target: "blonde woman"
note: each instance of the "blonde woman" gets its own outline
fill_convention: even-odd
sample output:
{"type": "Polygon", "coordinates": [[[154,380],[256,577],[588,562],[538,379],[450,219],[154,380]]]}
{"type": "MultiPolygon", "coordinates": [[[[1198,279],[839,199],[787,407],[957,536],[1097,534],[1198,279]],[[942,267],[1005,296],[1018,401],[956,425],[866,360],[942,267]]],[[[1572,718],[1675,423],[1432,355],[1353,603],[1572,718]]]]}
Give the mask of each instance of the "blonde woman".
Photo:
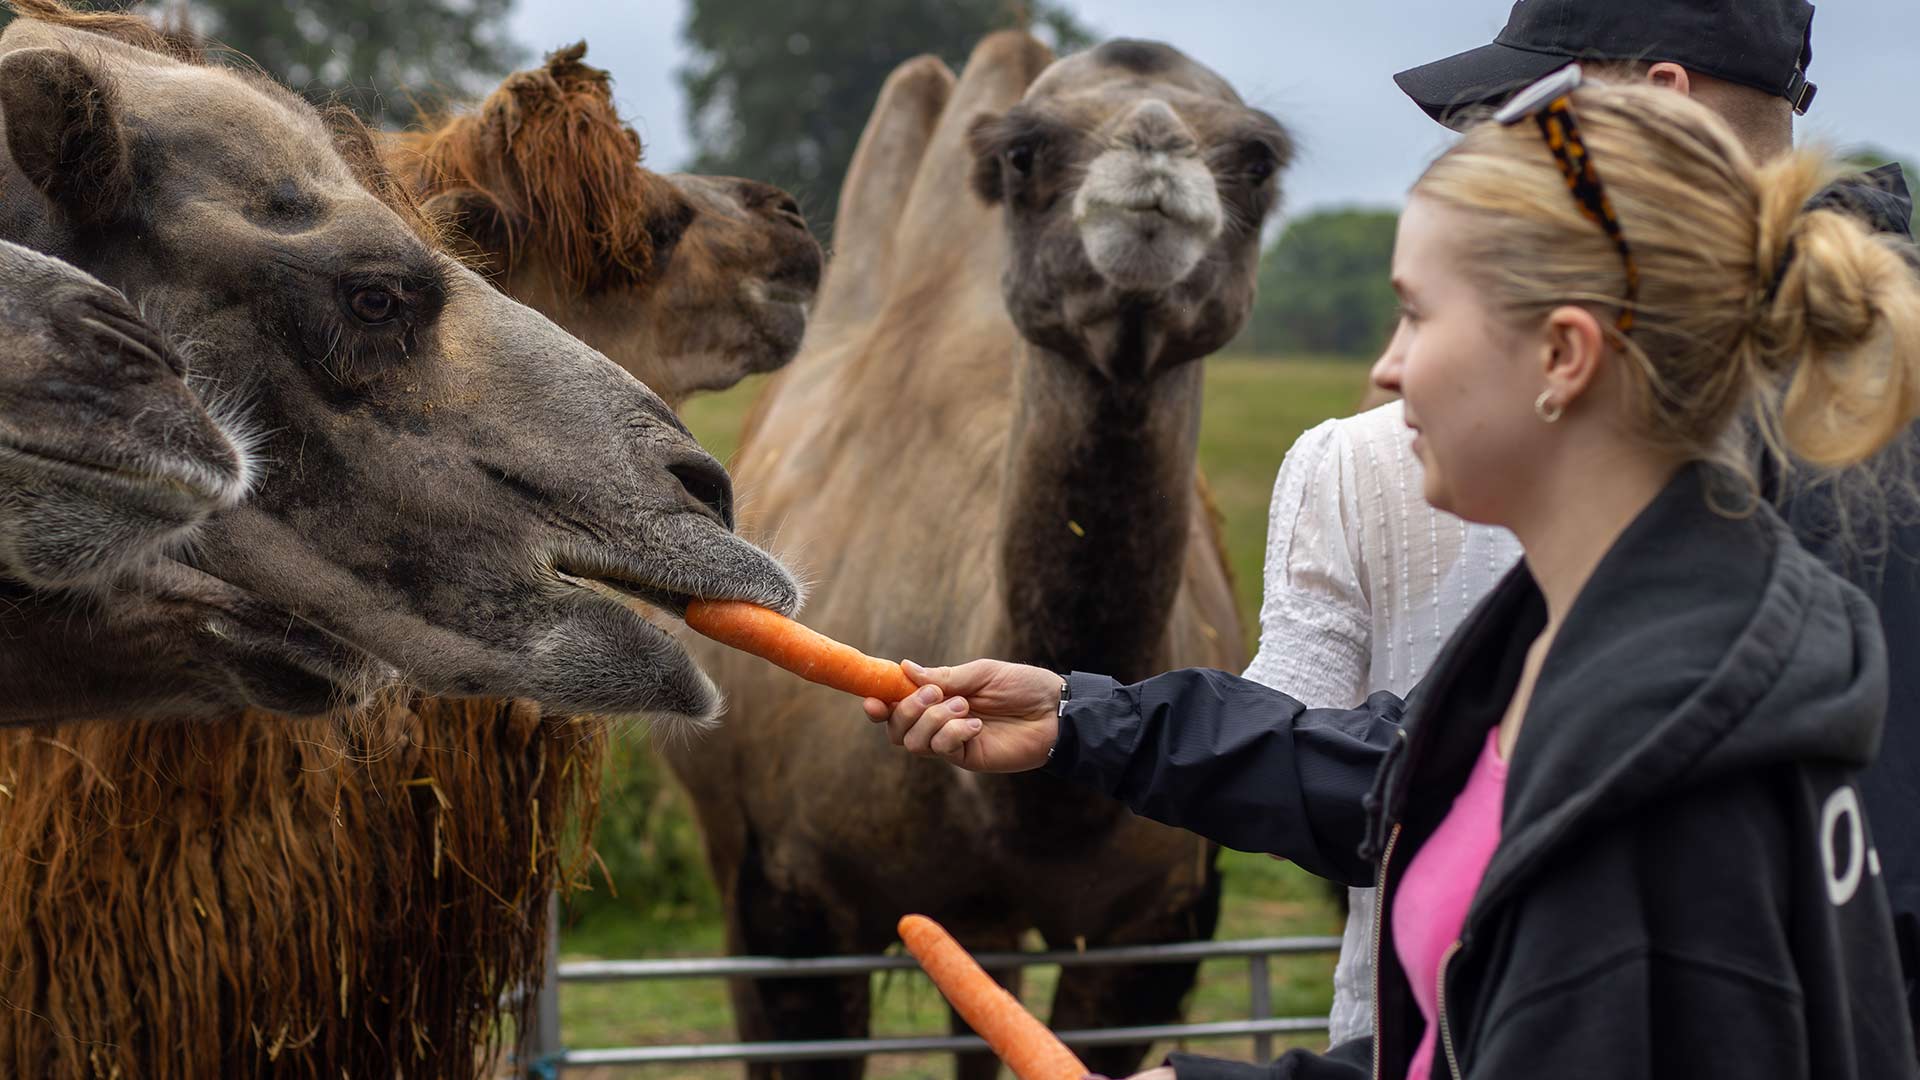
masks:
{"type": "Polygon", "coordinates": [[[1920,287],[1901,248],[1843,212],[1801,209],[1830,177],[1819,157],[1793,154],[1759,167],[1720,120],[1683,96],[1643,87],[1582,86],[1575,66],[1532,88],[1441,157],[1413,189],[1393,264],[1404,320],[1374,378],[1403,396],[1429,503],[1466,519],[1511,529],[1526,556],[1453,636],[1407,706],[1383,693],[1358,710],[1308,710],[1284,695],[1220,672],[1178,671],[1134,685],[989,661],[916,675],[928,688],[895,708],[867,705],[904,747],[980,771],[1044,767],[1122,798],[1138,812],[1381,889],[1375,1038],[1323,1057],[1297,1052],[1268,1067],[1173,1055],[1180,1080],[1216,1076],[1868,1078],[1917,1075],[1885,893],[1853,775],[1871,760],[1880,735],[1888,663],[1872,605],[1800,547],[1755,490],[1741,433],[1758,428],[1775,455],[1838,471],[1871,458],[1920,412],[1920,287]]]}

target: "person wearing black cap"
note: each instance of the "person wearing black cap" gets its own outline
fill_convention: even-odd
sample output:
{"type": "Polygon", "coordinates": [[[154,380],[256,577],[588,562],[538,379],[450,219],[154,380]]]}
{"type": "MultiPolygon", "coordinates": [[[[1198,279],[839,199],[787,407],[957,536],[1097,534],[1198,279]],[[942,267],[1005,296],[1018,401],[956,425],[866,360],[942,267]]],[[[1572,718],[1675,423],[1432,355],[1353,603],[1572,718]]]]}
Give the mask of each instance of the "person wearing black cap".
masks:
{"type": "MultiPolygon", "coordinates": [[[[1725,118],[1756,159],[1767,160],[1791,149],[1793,116],[1806,114],[1818,90],[1806,77],[1812,58],[1813,4],[1800,0],[1520,0],[1495,42],[1396,74],[1398,86],[1433,119],[1455,129],[1571,59],[1688,94],[1725,118]]],[[[1892,662],[1884,739],[1876,760],[1861,777],[1862,801],[1880,839],[1879,852],[1896,928],[1912,1023],[1920,1029],[1920,660],[1920,508],[1906,505],[1840,514],[1832,485],[1797,490],[1770,469],[1763,474],[1767,491],[1802,544],[1875,601],[1892,662]]],[[[1892,163],[1826,189],[1815,203],[1851,209],[1881,231],[1909,238],[1912,207],[1900,166],[1892,163]]],[[[1883,489],[1910,503],[1913,478],[1896,474],[1920,461],[1920,430],[1913,430],[1880,466],[1883,489]]]]}
{"type": "MultiPolygon", "coordinates": [[[[1512,8],[1509,21],[1493,43],[1395,74],[1397,85],[1435,120],[1458,129],[1529,84],[1577,60],[1591,73],[1597,62],[1678,65],[1698,85],[1694,96],[1721,114],[1744,137],[1737,111],[1724,106],[1738,87],[1756,92],[1762,102],[1775,103],[1790,131],[1790,114],[1806,114],[1818,90],[1807,78],[1814,6],[1802,0],[1522,0],[1512,8]]],[[[1749,139],[1749,149],[1769,154],[1787,145],[1754,147],[1749,139]]]]}

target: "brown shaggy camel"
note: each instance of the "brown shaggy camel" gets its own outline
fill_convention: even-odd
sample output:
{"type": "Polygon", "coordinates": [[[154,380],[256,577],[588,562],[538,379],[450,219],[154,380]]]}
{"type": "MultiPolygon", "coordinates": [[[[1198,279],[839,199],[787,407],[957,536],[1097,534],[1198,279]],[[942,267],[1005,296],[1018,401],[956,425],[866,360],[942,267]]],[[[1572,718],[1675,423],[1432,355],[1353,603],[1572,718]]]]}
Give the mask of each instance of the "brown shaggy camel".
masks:
{"type": "Polygon", "coordinates": [[[458,237],[464,252],[510,296],[535,308],[634,374],[676,408],[692,393],[729,387],[747,375],[774,370],[794,358],[821,275],[822,255],[792,197],[771,185],[737,178],[657,174],[643,167],[641,140],[615,109],[609,74],[584,63],[585,42],[553,52],[540,67],[512,74],[474,110],[440,118],[430,129],[383,138],[382,153],[389,165],[458,237]]]}
{"type": "MultiPolygon", "coordinates": [[[[52,0],[11,0],[23,17],[0,34],[0,106],[7,152],[0,164],[0,235],[71,260],[139,301],[160,328],[192,327],[200,365],[248,401],[270,464],[249,502],[212,520],[187,558],[194,569],[281,606],[434,692],[526,695],[561,708],[699,718],[716,708],[714,688],[672,639],[626,607],[637,596],[671,611],[691,595],[733,595],[791,609],[798,590],[781,566],[732,535],[728,479],[656,397],[609,361],[436,250],[357,124],[330,130],[306,103],[261,79],[192,62],[191,49],[131,17],[74,13],[52,0]]],[[[254,711],[207,710],[211,724],[80,724],[0,738],[6,828],[0,841],[0,1072],[23,1076],[473,1076],[499,1036],[500,996],[539,969],[547,896],[568,872],[567,839],[592,802],[603,726],[501,701],[436,699],[408,691],[352,715],[300,721],[254,711]]]]}
{"type": "MultiPolygon", "coordinates": [[[[1277,175],[1291,155],[1287,134],[1211,72],[1166,45],[1118,40],[1055,63],[1037,40],[1012,32],[982,42],[958,82],[932,57],[902,65],[884,87],[841,198],[842,250],[830,270],[807,347],[760,400],[735,462],[746,528],[790,553],[818,583],[805,621],[871,651],[941,663],[985,654],[1136,679],[1174,666],[1242,667],[1241,630],[1214,519],[1196,475],[1202,364],[1242,326],[1252,302],[1260,227],[1278,200],[1277,175]]],[[[1198,838],[1133,817],[1121,806],[1042,775],[980,777],[898,752],[844,695],[805,686],[756,660],[712,650],[701,655],[732,701],[728,723],[710,739],[670,755],[696,803],[727,914],[731,950],[786,956],[874,952],[892,942],[896,917],[916,910],[943,920],[974,948],[1011,948],[1032,927],[1054,948],[1174,941],[1212,935],[1220,891],[1213,851],[1198,838]]],[[[866,1033],[869,982],[862,978],[770,981],[734,987],[737,1024],[746,1038],[833,1038],[866,1033]]],[[[1061,977],[1050,1020],[1059,1030],[1173,1021],[1194,978],[1192,967],[1070,969],[1061,977]]],[[[1146,1048],[1135,1045],[1089,1052],[1093,1071],[1124,1076],[1146,1048]]],[[[781,1075],[856,1076],[858,1063],[781,1066],[781,1075]]]]}

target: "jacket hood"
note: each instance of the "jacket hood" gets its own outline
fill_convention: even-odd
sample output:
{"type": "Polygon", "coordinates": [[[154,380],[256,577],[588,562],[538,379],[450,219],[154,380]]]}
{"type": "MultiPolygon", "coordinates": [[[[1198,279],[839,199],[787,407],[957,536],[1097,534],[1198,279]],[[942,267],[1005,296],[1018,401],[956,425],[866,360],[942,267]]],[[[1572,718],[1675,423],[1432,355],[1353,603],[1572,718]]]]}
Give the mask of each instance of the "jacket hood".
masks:
{"type": "Polygon", "coordinates": [[[1877,231],[1912,239],[1913,203],[1901,164],[1890,163],[1829,186],[1809,203],[1807,209],[1837,209],[1857,214],[1877,231]]]}
{"type": "MultiPolygon", "coordinates": [[[[1509,768],[1501,845],[1481,884],[1483,897],[1521,877],[1539,860],[1596,828],[1727,776],[1798,761],[1823,760],[1848,769],[1866,766],[1878,748],[1886,697],[1886,655],[1876,615],[1866,598],[1803,551],[1766,505],[1736,514],[1723,508],[1750,504],[1725,475],[1706,465],[1685,466],[1615,542],[1577,598],[1546,657],[1509,768]]],[[[1491,596],[1467,638],[1504,634],[1511,671],[1545,620],[1544,601],[1524,563],[1491,596]]]]}

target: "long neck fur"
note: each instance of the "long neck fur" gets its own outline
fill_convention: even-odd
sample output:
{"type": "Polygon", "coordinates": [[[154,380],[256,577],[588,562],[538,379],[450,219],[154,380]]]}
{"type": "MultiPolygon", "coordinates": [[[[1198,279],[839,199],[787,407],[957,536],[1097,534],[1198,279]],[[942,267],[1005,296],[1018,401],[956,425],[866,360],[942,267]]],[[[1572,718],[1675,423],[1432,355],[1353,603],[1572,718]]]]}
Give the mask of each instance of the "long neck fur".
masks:
{"type": "Polygon", "coordinates": [[[1058,670],[1087,669],[1132,682],[1156,673],[1165,653],[1166,629],[1181,580],[1189,540],[1200,412],[1201,366],[1195,362],[1151,377],[1129,374],[1115,380],[1101,372],[1144,372],[1147,335],[1136,325],[1120,334],[1117,355],[1099,369],[1027,344],[1015,366],[1015,412],[1009,447],[999,556],[1002,592],[1012,657],[1058,670]]]}

